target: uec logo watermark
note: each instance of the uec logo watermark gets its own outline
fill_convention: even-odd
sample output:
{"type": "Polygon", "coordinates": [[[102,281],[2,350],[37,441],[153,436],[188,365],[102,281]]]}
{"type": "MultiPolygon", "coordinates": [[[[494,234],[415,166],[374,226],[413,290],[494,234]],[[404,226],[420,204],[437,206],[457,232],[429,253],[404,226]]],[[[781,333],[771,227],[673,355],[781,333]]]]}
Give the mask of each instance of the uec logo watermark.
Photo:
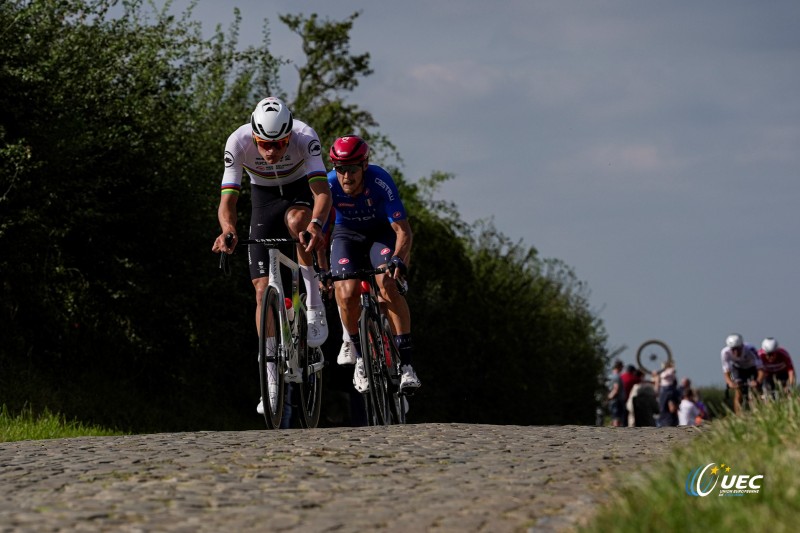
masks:
{"type": "Polygon", "coordinates": [[[687,477],[685,487],[686,493],[692,496],[703,497],[710,495],[715,489],[719,483],[718,495],[721,497],[726,496],[743,496],[749,494],[756,494],[760,493],[764,475],[753,475],[731,474],[731,465],[721,464],[718,468],[716,463],[710,463],[692,470],[687,477]]]}

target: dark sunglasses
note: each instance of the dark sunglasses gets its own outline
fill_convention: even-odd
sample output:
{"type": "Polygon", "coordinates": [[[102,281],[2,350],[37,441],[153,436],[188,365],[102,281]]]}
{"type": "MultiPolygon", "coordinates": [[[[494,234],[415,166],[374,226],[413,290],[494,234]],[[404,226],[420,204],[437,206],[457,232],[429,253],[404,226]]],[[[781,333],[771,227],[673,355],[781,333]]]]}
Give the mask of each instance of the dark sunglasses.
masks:
{"type": "Polygon", "coordinates": [[[357,172],[363,168],[360,164],[351,164],[349,165],[343,165],[335,166],[335,171],[340,174],[347,174],[345,173],[353,174],[357,172]]]}

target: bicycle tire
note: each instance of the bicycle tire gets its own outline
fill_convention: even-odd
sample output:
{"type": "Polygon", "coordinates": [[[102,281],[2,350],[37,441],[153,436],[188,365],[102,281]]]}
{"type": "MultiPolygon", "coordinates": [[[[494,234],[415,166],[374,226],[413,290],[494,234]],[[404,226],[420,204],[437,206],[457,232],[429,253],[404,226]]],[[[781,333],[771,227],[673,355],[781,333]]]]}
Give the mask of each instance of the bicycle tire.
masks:
{"type": "Polygon", "coordinates": [[[299,418],[300,424],[303,428],[316,428],[320,417],[322,393],[322,370],[314,371],[313,365],[321,361],[322,353],[318,348],[310,348],[307,343],[307,316],[301,306],[297,308],[295,318],[295,330],[296,336],[295,341],[297,349],[297,358],[302,380],[299,384],[300,408],[301,414],[299,418]]]}
{"type": "Polygon", "coordinates": [[[366,396],[368,419],[371,425],[388,425],[390,421],[390,404],[386,377],[382,367],[385,366],[384,352],[380,329],[376,320],[368,310],[363,310],[360,322],[360,331],[362,350],[362,356],[369,385],[369,390],[366,396]]]}
{"type": "Polygon", "coordinates": [[[286,366],[285,351],[280,330],[281,325],[279,305],[284,305],[279,299],[277,290],[273,287],[269,287],[262,299],[260,322],[259,347],[259,373],[265,421],[268,429],[279,429],[283,415],[285,391],[284,371],[286,366]],[[269,391],[269,363],[275,363],[275,375],[277,396],[273,398],[269,391]],[[274,338],[274,343],[267,342],[269,338],[274,338]]]}
{"type": "Polygon", "coordinates": [[[661,371],[664,363],[670,363],[673,361],[671,351],[665,342],[656,339],[652,339],[642,343],[637,351],[636,359],[640,369],[646,374],[650,374],[654,371],[661,371]],[[647,357],[649,366],[654,368],[649,368],[643,364],[645,348],[658,347],[663,354],[652,353],[647,357]]]}
{"type": "Polygon", "coordinates": [[[388,318],[384,314],[382,317],[382,333],[383,337],[386,362],[387,379],[390,386],[391,410],[392,424],[406,424],[407,399],[406,395],[401,393],[399,387],[401,373],[399,351],[394,340],[394,336],[388,318]]]}

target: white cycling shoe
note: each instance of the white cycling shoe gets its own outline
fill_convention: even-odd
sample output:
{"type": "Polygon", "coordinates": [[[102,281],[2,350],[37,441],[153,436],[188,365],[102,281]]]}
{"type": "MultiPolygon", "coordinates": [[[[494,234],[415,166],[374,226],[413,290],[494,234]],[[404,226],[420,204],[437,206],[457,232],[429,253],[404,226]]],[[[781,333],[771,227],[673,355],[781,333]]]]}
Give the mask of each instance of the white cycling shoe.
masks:
{"type": "Polygon", "coordinates": [[[363,358],[358,358],[355,364],[355,368],[353,380],[353,383],[356,390],[361,393],[369,392],[369,382],[365,370],[364,362],[363,358]]]}
{"type": "Polygon", "coordinates": [[[355,348],[354,344],[350,341],[343,341],[340,351],[337,358],[337,364],[341,366],[348,365],[352,365],[356,363],[356,359],[355,348]]]}
{"type": "Polygon", "coordinates": [[[309,308],[307,311],[307,326],[308,324],[307,340],[308,346],[313,348],[321,346],[326,340],[328,336],[328,329],[324,307],[320,307],[318,308],[309,308]]]}
{"type": "Polygon", "coordinates": [[[414,370],[410,364],[402,365],[401,368],[400,391],[403,391],[407,389],[415,389],[420,387],[421,383],[414,370]]]}

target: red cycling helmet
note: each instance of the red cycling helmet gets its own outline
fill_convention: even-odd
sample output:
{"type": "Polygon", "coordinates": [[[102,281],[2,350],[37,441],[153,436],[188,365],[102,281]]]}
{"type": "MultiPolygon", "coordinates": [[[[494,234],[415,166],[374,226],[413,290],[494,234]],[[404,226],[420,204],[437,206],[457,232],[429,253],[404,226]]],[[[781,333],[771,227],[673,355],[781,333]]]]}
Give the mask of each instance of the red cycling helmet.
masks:
{"type": "Polygon", "coordinates": [[[369,145],[360,137],[353,135],[348,135],[337,139],[331,147],[329,155],[331,160],[334,164],[357,164],[368,160],[369,152],[369,145]]]}

